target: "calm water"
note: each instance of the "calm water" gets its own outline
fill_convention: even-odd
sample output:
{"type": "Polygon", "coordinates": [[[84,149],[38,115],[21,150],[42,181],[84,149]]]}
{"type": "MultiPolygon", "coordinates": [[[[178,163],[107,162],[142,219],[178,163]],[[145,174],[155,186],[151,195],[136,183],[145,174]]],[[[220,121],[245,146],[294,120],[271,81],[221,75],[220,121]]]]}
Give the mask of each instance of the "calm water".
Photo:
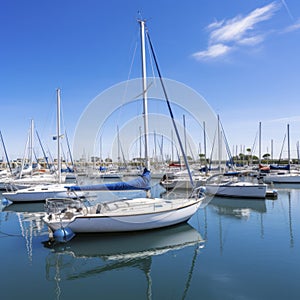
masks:
{"type": "Polygon", "coordinates": [[[14,205],[0,212],[0,230],[1,278],[0,285],[1,299],[190,299],[300,299],[300,190],[294,187],[282,188],[277,186],[279,195],[277,200],[235,200],[215,198],[206,208],[200,210],[187,224],[166,229],[135,234],[109,235],[77,235],[71,242],[51,247],[47,244],[48,236],[47,229],[41,221],[38,212],[43,210],[43,204],[14,205]]]}

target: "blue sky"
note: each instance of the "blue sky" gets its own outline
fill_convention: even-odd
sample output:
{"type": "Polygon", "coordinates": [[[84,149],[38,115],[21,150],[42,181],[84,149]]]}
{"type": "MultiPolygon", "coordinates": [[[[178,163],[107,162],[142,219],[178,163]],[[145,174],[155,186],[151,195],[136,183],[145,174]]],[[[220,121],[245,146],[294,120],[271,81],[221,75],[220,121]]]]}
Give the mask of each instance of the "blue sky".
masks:
{"type": "MultiPolygon", "coordinates": [[[[262,121],[263,153],[270,151],[270,140],[274,140],[274,156],[278,156],[286,130],[286,124],[290,124],[292,152],[295,157],[296,142],[300,139],[300,90],[299,79],[300,61],[299,57],[300,43],[300,5],[298,0],[265,1],[259,0],[233,0],[147,1],[123,1],[119,0],[105,1],[88,0],[82,1],[39,1],[3,0],[0,5],[0,35],[1,41],[0,64],[0,87],[1,117],[0,126],[10,157],[23,156],[30,121],[33,117],[40,135],[50,149],[54,146],[48,137],[55,133],[55,111],[56,87],[62,88],[63,123],[71,139],[80,115],[91,100],[104,90],[115,84],[128,79],[138,28],[138,10],[146,20],[156,51],[163,76],[184,83],[201,94],[220,117],[231,147],[252,147],[258,128],[258,123],[262,121]]],[[[133,67],[130,77],[140,77],[140,69],[133,67]]]]}

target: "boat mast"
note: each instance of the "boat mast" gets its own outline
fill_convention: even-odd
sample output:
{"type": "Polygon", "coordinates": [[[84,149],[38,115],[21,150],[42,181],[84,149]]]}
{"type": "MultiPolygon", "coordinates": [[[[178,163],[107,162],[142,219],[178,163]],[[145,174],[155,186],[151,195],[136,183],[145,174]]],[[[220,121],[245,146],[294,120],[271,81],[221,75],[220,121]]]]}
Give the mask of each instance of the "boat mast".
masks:
{"type": "Polygon", "coordinates": [[[171,130],[171,147],[172,145],[171,150],[171,160],[173,164],[174,161],[174,141],[173,134],[173,130],[171,130]]]}
{"type": "Polygon", "coordinates": [[[185,148],[184,148],[186,155],[187,153],[187,144],[186,131],[186,127],[185,116],[183,113],[183,121],[184,135],[184,142],[185,148]]]}
{"type": "Polygon", "coordinates": [[[30,161],[31,173],[31,177],[33,173],[33,157],[34,155],[33,150],[34,144],[33,144],[34,128],[34,121],[35,120],[31,119],[30,136],[30,161]]]}
{"type": "Polygon", "coordinates": [[[100,156],[100,165],[102,165],[102,135],[100,135],[100,142],[99,140],[100,146],[99,144],[100,150],[100,154],[99,152],[100,156]]]}
{"type": "Polygon", "coordinates": [[[205,165],[204,163],[205,167],[205,172],[207,176],[208,172],[208,169],[206,155],[207,155],[206,150],[206,135],[205,120],[203,123],[203,127],[204,137],[203,135],[204,141],[204,153],[205,165]]]}
{"type": "Polygon", "coordinates": [[[138,20],[140,24],[141,49],[142,67],[142,78],[143,98],[143,109],[144,125],[145,153],[145,165],[148,170],[150,170],[150,162],[148,154],[148,133],[149,129],[148,124],[148,106],[147,101],[148,103],[147,96],[147,88],[146,67],[146,63],[145,42],[145,21],[143,20],[138,20]]]}
{"type": "Polygon", "coordinates": [[[273,158],[273,139],[271,139],[271,159],[272,163],[274,163],[273,158]]]}
{"type": "Polygon", "coordinates": [[[299,153],[299,142],[298,140],[296,145],[297,151],[297,160],[298,162],[297,162],[299,166],[299,158],[300,158],[299,153]]]}
{"type": "Polygon", "coordinates": [[[290,137],[289,124],[287,124],[287,136],[288,142],[287,140],[288,144],[288,160],[289,172],[290,174],[290,137]]]}
{"type": "Polygon", "coordinates": [[[217,129],[218,131],[217,130],[218,138],[218,164],[219,172],[221,172],[221,140],[220,125],[220,119],[219,115],[217,115],[218,125],[217,129]]]}
{"type": "Polygon", "coordinates": [[[58,183],[61,183],[61,163],[60,146],[60,90],[59,88],[56,90],[57,94],[57,159],[58,177],[58,183]]]}
{"type": "Polygon", "coordinates": [[[261,164],[261,122],[259,122],[259,164],[261,164]]]}
{"type": "Polygon", "coordinates": [[[117,157],[118,163],[118,170],[120,170],[121,161],[120,156],[120,138],[119,131],[119,127],[117,124],[117,137],[118,153],[118,159],[117,157]]]}
{"type": "Polygon", "coordinates": [[[157,168],[158,161],[157,152],[157,139],[156,132],[154,129],[154,157],[153,161],[154,163],[154,167],[157,168]]]}
{"type": "Polygon", "coordinates": [[[141,170],[142,168],[142,130],[140,125],[139,127],[139,157],[140,161],[139,162],[141,170]]]}

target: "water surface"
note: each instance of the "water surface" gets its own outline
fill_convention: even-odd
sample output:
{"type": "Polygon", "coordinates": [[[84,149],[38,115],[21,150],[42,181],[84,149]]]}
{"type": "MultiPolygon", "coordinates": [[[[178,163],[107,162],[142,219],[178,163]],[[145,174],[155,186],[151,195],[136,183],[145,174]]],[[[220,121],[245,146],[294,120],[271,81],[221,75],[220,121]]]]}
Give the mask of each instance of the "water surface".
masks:
{"type": "Polygon", "coordinates": [[[112,234],[78,235],[70,242],[53,246],[48,243],[48,230],[40,219],[43,209],[43,204],[19,204],[13,205],[0,212],[0,232],[1,276],[0,287],[2,299],[88,299],[241,299],[299,299],[300,295],[300,190],[293,186],[278,186],[278,200],[246,200],[219,198],[214,198],[206,208],[199,210],[187,224],[155,231],[127,234],[112,234]]]}

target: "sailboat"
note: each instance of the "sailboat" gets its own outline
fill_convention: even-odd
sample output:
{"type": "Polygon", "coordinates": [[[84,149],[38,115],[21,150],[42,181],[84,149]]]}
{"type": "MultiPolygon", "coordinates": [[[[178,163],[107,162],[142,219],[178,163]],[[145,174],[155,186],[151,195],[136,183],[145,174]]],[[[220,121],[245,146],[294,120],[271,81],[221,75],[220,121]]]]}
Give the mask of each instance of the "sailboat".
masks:
{"type": "MultiPolygon", "coordinates": [[[[206,193],[210,195],[220,196],[224,197],[241,198],[249,198],[247,199],[256,198],[266,198],[267,192],[267,185],[260,180],[258,172],[257,174],[251,170],[246,170],[242,171],[234,171],[230,172],[218,173],[214,174],[208,178],[205,184],[206,193]]],[[[219,170],[221,169],[220,165],[221,157],[220,153],[221,145],[220,120],[218,115],[218,129],[217,127],[218,134],[219,170]]],[[[228,149],[228,146],[225,138],[226,145],[228,149]]]]}
{"type": "Polygon", "coordinates": [[[40,184],[23,189],[16,190],[11,192],[6,192],[2,194],[6,199],[16,203],[27,202],[33,202],[44,201],[48,198],[52,197],[53,198],[62,198],[60,197],[73,198],[84,197],[84,193],[79,191],[78,193],[74,194],[74,192],[70,192],[65,186],[66,185],[62,183],[61,168],[60,139],[61,138],[60,129],[60,89],[57,89],[57,138],[56,136],[57,144],[57,166],[58,178],[57,183],[53,184],[40,184]]]}
{"type": "Polygon", "coordinates": [[[271,172],[267,174],[264,178],[264,182],[267,183],[279,183],[286,184],[293,183],[291,184],[297,183],[295,184],[300,183],[300,172],[296,170],[291,170],[290,159],[290,137],[289,124],[287,124],[287,136],[288,142],[287,140],[288,148],[288,165],[286,166],[270,166],[271,172]]]}
{"type": "Polygon", "coordinates": [[[242,171],[238,172],[234,172],[215,174],[210,177],[206,182],[205,187],[207,194],[218,196],[240,198],[266,198],[267,192],[267,185],[259,181],[254,182],[255,178],[247,171],[242,171]],[[251,177],[253,181],[249,180],[251,177]]]}
{"type": "Polygon", "coordinates": [[[34,163],[33,161],[34,153],[34,121],[35,120],[31,119],[30,131],[28,136],[27,145],[29,141],[29,148],[26,144],[26,150],[29,151],[29,163],[27,167],[28,168],[24,168],[25,162],[25,154],[24,156],[21,169],[17,177],[18,178],[12,178],[6,181],[6,190],[10,190],[14,191],[19,189],[28,188],[38,184],[52,184],[57,183],[57,173],[51,173],[49,169],[42,169],[37,162],[36,167],[33,167],[34,163]]]}
{"type": "MultiPolygon", "coordinates": [[[[46,199],[46,208],[47,212],[43,220],[47,225],[56,239],[68,240],[75,233],[104,232],[122,232],[146,230],[165,227],[181,223],[186,222],[195,214],[202,203],[204,202],[205,196],[199,189],[194,189],[190,197],[171,200],[151,197],[149,182],[151,178],[150,173],[150,161],[148,155],[148,118],[147,95],[146,67],[145,50],[145,21],[139,19],[141,40],[143,91],[145,153],[146,163],[146,167],[143,174],[133,182],[120,182],[119,186],[109,185],[77,187],[70,188],[70,190],[80,191],[89,190],[115,190],[124,185],[124,189],[138,189],[145,190],[147,196],[137,198],[117,200],[106,202],[98,203],[94,205],[86,205],[81,201],[72,201],[72,203],[68,200],[66,205],[63,205],[64,199],[46,199]]],[[[175,130],[178,133],[175,123],[172,117],[175,130]]],[[[151,42],[147,32],[147,36],[151,47],[151,42]]],[[[170,105],[168,101],[167,102],[170,109],[170,105]]]]}

